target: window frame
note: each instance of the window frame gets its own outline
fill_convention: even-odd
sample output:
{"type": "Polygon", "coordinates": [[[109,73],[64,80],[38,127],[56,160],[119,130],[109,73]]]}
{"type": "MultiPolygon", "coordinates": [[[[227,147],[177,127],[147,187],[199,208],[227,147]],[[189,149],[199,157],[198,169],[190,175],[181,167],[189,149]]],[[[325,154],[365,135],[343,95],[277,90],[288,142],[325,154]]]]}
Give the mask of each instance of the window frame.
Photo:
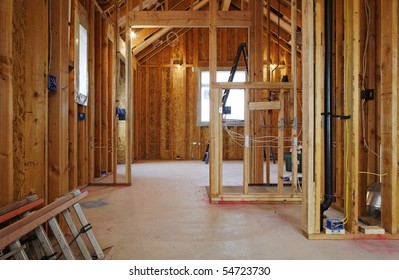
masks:
{"type": "MultiPolygon", "coordinates": [[[[204,72],[209,72],[209,68],[207,67],[200,67],[199,69],[198,67],[197,86],[197,120],[196,122],[197,126],[205,127],[210,125],[210,121],[202,121],[201,119],[202,107],[202,96],[201,87],[202,83],[201,78],[201,73],[204,72]]],[[[231,119],[226,119],[225,125],[226,123],[228,126],[232,126],[243,127],[244,125],[244,118],[243,120],[231,119]]],[[[226,71],[230,72],[232,68],[223,67],[217,68],[217,72],[222,71],[226,71]]],[[[245,68],[243,67],[238,67],[236,71],[246,72],[245,68]]],[[[246,81],[247,79],[248,78],[246,74],[246,81]]],[[[245,91],[243,89],[244,93],[245,95],[245,91]]]]}

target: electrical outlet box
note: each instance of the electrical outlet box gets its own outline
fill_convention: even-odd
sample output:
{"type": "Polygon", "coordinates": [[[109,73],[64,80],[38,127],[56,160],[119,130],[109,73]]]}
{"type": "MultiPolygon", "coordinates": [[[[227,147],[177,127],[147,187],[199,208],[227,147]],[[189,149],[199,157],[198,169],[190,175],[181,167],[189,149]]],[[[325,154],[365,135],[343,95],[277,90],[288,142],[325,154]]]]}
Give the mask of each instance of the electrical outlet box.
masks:
{"type": "Polygon", "coordinates": [[[82,112],[78,112],[78,120],[85,120],[86,118],[86,113],[82,112]]]}
{"type": "Polygon", "coordinates": [[[49,74],[48,77],[48,90],[55,91],[57,90],[57,85],[56,76],[49,74]]]}
{"type": "Polygon", "coordinates": [[[231,114],[231,106],[225,106],[223,109],[223,114],[231,114]]]}
{"type": "Polygon", "coordinates": [[[374,95],[375,97],[374,90],[375,89],[365,89],[367,90],[362,90],[361,93],[361,99],[366,100],[364,101],[374,100],[374,95]]]}

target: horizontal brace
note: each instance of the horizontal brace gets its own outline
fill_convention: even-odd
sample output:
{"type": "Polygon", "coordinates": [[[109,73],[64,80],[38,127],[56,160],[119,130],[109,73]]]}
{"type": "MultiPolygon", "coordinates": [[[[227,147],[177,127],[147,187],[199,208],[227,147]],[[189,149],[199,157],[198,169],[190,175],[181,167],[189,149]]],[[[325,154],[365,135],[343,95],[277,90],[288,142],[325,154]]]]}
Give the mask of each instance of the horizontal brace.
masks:
{"type": "Polygon", "coordinates": [[[281,108],[280,103],[279,101],[273,101],[269,102],[250,102],[249,105],[249,110],[278,110],[281,108]]]}
{"type": "Polygon", "coordinates": [[[281,89],[286,90],[293,89],[294,84],[291,82],[230,82],[222,82],[220,83],[213,83],[211,84],[211,88],[218,89],[257,89],[262,90],[281,89]]]}
{"type": "Polygon", "coordinates": [[[351,115],[334,115],[330,113],[321,113],[321,115],[326,116],[332,116],[330,117],[335,118],[341,120],[349,120],[351,117],[351,115]]]}

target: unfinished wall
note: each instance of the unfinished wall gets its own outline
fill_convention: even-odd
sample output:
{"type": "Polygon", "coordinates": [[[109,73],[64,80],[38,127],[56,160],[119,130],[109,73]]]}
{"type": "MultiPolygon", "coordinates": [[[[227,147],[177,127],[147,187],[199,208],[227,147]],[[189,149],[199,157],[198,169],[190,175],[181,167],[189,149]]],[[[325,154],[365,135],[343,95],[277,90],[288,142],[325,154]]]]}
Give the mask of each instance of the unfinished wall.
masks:
{"type": "MultiPolygon", "coordinates": [[[[142,65],[138,67],[139,75],[139,83],[135,101],[136,106],[135,113],[135,159],[202,159],[209,139],[209,130],[208,126],[197,127],[197,108],[198,68],[207,68],[209,61],[208,47],[209,41],[208,29],[201,28],[190,30],[180,37],[178,45],[174,47],[168,46],[161,51],[143,58],[139,56],[142,65]],[[173,58],[179,54],[183,57],[183,66],[173,65],[173,58]]],[[[230,71],[239,43],[247,41],[247,29],[236,29],[220,28],[218,32],[218,66],[230,71]]],[[[290,75],[290,53],[272,42],[271,47],[271,56],[273,63],[278,64],[278,60],[284,64],[274,70],[272,77],[273,81],[281,81],[282,75],[290,75]]],[[[224,132],[223,159],[243,159],[243,148],[224,132]]],[[[269,135],[278,135],[278,112],[270,112],[270,116],[264,116],[271,119],[269,135]]],[[[289,122],[290,102],[286,102],[287,114],[286,136],[290,135],[291,128],[289,122]]],[[[232,131],[243,134],[243,127],[236,126],[228,126],[232,131]]],[[[241,58],[239,66],[244,67],[243,59],[241,58]]],[[[275,156],[277,157],[277,148],[273,148],[275,156]]],[[[287,152],[290,146],[287,142],[287,152]]],[[[271,93],[269,98],[274,98],[271,93]]]]}
{"type": "MultiPolygon", "coordinates": [[[[126,159],[126,122],[123,120],[118,120],[117,123],[117,164],[121,164],[125,163],[126,159]]],[[[119,72],[119,83],[118,90],[116,98],[116,106],[122,109],[126,109],[126,82],[125,68],[125,64],[122,60],[120,63],[118,74],[119,72]]]]}
{"type": "Polygon", "coordinates": [[[13,48],[14,66],[13,70],[14,82],[14,123],[13,132],[14,154],[14,199],[20,198],[32,191],[38,193],[39,197],[46,198],[47,194],[47,71],[47,65],[48,53],[47,49],[48,31],[48,11],[47,2],[37,0],[31,1],[18,0],[14,2],[13,25],[13,48]]]}

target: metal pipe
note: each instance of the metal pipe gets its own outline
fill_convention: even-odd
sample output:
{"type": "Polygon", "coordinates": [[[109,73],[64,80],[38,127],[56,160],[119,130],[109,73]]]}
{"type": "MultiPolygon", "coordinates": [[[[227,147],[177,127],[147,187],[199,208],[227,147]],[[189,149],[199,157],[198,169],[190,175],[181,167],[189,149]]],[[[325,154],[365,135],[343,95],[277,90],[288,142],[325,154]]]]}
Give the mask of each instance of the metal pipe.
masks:
{"type": "Polygon", "coordinates": [[[325,87],[324,108],[325,111],[324,116],[324,129],[325,137],[324,141],[325,149],[325,189],[324,200],[321,204],[320,219],[320,230],[323,230],[323,223],[324,213],[330,206],[333,200],[332,177],[332,139],[332,90],[332,45],[333,5],[333,0],[325,0],[325,6],[324,4],[325,12],[325,64],[324,83],[325,87]]]}

